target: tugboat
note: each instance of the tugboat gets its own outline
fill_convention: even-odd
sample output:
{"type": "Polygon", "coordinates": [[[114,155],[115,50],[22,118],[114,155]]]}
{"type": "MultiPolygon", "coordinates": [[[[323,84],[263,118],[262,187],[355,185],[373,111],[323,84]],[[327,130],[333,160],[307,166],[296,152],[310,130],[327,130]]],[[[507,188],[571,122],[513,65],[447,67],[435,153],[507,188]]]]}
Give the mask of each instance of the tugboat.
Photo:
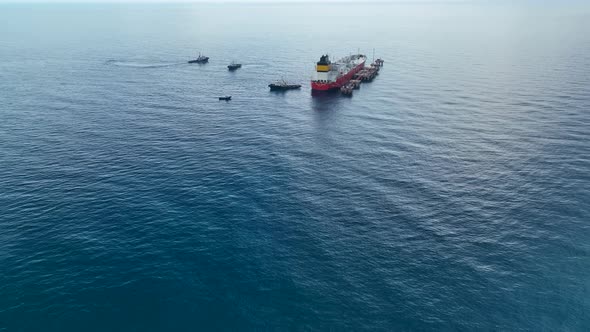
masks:
{"type": "Polygon", "coordinates": [[[201,55],[201,53],[200,52],[198,58],[191,60],[188,61],[189,64],[196,63],[202,64],[207,63],[208,63],[209,59],[209,57],[201,55]]]}
{"type": "Polygon", "coordinates": [[[231,63],[231,64],[227,66],[229,71],[234,71],[242,67],[242,64],[238,64],[234,62],[231,63]]]}
{"type": "Polygon", "coordinates": [[[272,83],[267,86],[269,87],[271,91],[283,91],[297,89],[301,88],[301,85],[297,84],[290,84],[283,80],[272,83]]]}
{"type": "Polygon", "coordinates": [[[222,96],[224,97],[219,97],[219,100],[222,101],[222,100],[229,101],[231,100],[231,96],[222,96]]]}

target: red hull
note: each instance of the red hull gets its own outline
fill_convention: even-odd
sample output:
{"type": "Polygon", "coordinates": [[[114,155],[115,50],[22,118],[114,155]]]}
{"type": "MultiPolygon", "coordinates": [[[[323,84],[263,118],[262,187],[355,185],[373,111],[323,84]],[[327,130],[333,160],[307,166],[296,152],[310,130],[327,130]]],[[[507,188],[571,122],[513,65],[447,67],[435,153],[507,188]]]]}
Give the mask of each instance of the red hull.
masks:
{"type": "Polygon", "coordinates": [[[329,90],[338,89],[350,81],[356,73],[364,67],[365,62],[364,61],[349,71],[348,73],[337,78],[336,82],[326,83],[321,83],[313,81],[311,82],[311,86],[312,90],[325,91],[329,90]]]}

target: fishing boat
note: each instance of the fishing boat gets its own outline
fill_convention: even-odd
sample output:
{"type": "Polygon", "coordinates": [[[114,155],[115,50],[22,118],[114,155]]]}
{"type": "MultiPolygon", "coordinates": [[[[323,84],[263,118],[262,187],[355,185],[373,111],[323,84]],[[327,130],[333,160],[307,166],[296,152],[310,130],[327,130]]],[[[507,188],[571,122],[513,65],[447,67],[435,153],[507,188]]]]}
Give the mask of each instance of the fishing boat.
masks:
{"type": "Polygon", "coordinates": [[[232,62],[231,64],[227,66],[229,71],[234,71],[242,67],[242,64],[237,64],[239,63],[232,62]]]}
{"type": "Polygon", "coordinates": [[[301,88],[301,84],[293,84],[289,83],[284,80],[280,80],[280,81],[275,82],[268,85],[271,91],[283,91],[297,89],[301,88]]]}
{"type": "Polygon", "coordinates": [[[219,97],[219,98],[220,101],[224,100],[225,101],[229,101],[231,100],[231,96],[221,96],[223,97],[219,97]]]}
{"type": "Polygon", "coordinates": [[[199,56],[195,59],[189,60],[188,63],[190,64],[195,63],[204,64],[202,63],[207,63],[209,61],[209,57],[201,55],[201,53],[199,53],[199,56]]]}

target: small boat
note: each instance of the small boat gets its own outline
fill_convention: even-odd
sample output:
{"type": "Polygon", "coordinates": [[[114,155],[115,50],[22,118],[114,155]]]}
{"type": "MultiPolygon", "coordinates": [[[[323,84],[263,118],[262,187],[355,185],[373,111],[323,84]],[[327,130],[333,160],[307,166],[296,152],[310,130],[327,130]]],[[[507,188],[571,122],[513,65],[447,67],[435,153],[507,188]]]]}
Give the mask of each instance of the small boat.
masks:
{"type": "Polygon", "coordinates": [[[346,85],[341,87],[340,90],[341,94],[345,96],[352,96],[354,88],[354,84],[349,83],[349,84],[346,85]]]}
{"type": "Polygon", "coordinates": [[[224,97],[219,97],[219,100],[222,101],[222,100],[229,101],[231,100],[231,96],[222,96],[224,97]]]}
{"type": "Polygon", "coordinates": [[[300,84],[290,84],[283,80],[272,83],[267,86],[269,87],[271,91],[283,91],[302,88],[300,84]]]}
{"type": "Polygon", "coordinates": [[[190,60],[187,62],[190,64],[195,63],[204,64],[202,63],[207,63],[209,61],[209,57],[201,55],[201,53],[199,53],[199,55],[196,59],[190,60]]]}
{"type": "Polygon", "coordinates": [[[234,71],[242,67],[242,64],[238,64],[234,62],[231,63],[231,64],[227,66],[229,71],[234,71]]]}

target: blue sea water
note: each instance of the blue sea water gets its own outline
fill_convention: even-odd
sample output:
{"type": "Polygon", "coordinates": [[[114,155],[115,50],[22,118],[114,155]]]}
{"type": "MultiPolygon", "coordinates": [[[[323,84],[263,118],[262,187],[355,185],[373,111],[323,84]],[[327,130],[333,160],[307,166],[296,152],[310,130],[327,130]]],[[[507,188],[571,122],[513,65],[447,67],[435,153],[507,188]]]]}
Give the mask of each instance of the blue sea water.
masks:
{"type": "Polygon", "coordinates": [[[354,5],[283,4],[165,5],[0,5],[0,331],[194,331],[225,330],[366,331],[590,331],[590,11],[586,4],[546,2],[542,4],[411,3],[354,5]],[[325,51],[337,58],[360,50],[372,58],[373,47],[386,62],[378,78],[345,99],[337,95],[311,96],[308,82],[315,62],[325,51]],[[270,94],[267,83],[281,78],[305,84],[301,90],[270,94]],[[200,51],[212,58],[207,66],[189,65],[185,61],[200,51]],[[224,67],[234,59],[245,65],[233,74],[224,67]],[[233,95],[232,102],[218,102],[218,95],[233,95]]]}

